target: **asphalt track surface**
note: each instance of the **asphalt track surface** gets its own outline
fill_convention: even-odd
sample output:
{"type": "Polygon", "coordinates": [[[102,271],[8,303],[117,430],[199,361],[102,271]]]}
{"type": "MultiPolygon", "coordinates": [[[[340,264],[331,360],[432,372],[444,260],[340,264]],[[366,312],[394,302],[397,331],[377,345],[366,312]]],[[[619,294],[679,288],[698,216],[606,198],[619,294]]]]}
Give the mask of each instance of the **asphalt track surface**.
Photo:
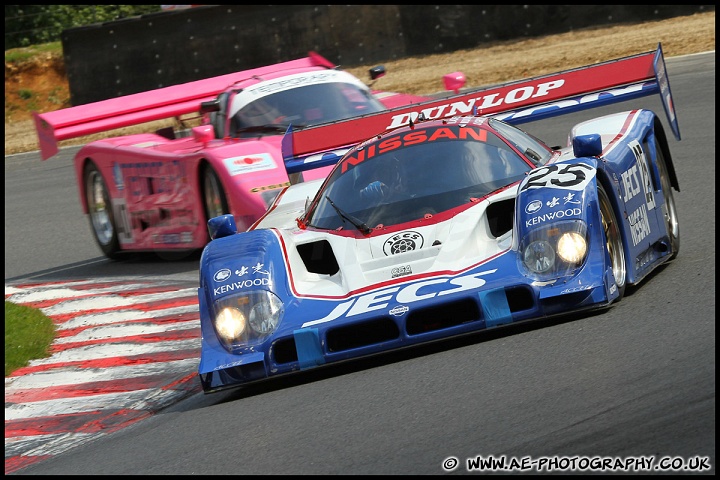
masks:
{"type": "MultiPolygon", "coordinates": [[[[200,393],[195,371],[198,361],[197,258],[171,262],[151,257],[117,263],[100,258],[79,208],[69,153],[53,165],[32,154],[6,158],[6,299],[41,307],[61,328],[51,357],[33,363],[6,381],[6,474],[215,474],[444,473],[441,463],[453,456],[461,460],[457,473],[470,471],[464,460],[489,455],[539,458],[556,456],[621,459],[645,457],[706,460],[715,471],[714,187],[715,167],[714,53],[667,60],[683,141],[670,140],[682,188],[676,199],[680,212],[682,243],[679,258],[650,278],[617,306],[601,315],[514,329],[435,346],[269,386],[206,396],[200,393]]],[[[568,115],[548,126],[529,124],[525,129],[558,144],[578,117],[568,115]]],[[[640,106],[661,111],[655,98],[593,110],[592,116],[640,106]]]]}

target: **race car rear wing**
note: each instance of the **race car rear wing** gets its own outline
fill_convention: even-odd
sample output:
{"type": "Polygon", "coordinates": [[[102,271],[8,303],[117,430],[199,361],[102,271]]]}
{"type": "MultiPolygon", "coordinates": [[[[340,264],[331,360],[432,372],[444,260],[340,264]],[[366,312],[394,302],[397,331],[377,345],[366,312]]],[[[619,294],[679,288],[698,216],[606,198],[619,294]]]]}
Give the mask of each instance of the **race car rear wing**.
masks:
{"type": "Polygon", "coordinates": [[[333,63],[313,51],[307,57],[229,74],[105,100],[45,113],[33,113],[42,159],[47,159],[58,153],[58,142],[69,139],[159,120],[163,120],[199,112],[200,105],[203,101],[212,100],[231,85],[240,81],[280,70],[321,66],[331,69],[336,67],[333,63]]]}
{"type": "Polygon", "coordinates": [[[659,43],[657,50],[557,73],[466,92],[452,96],[356,118],[290,132],[283,138],[283,156],[288,174],[332,164],[339,159],[336,154],[346,151],[349,147],[374,135],[418,120],[422,116],[432,119],[463,115],[490,115],[514,124],[519,124],[659,93],[669,122],[677,141],[681,138],[661,46],[659,43]]]}

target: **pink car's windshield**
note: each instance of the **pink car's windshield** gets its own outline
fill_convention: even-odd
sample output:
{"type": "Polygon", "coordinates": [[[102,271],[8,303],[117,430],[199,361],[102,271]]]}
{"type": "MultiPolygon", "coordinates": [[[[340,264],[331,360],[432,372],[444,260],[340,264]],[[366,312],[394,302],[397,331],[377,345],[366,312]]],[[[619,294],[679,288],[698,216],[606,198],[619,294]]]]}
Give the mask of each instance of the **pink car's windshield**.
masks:
{"type": "Polygon", "coordinates": [[[347,83],[336,82],[309,85],[277,92],[257,99],[246,105],[231,118],[230,129],[231,136],[242,136],[242,132],[256,132],[264,127],[285,126],[291,124],[295,127],[311,126],[385,110],[384,106],[368,92],[355,85],[347,83]]]}
{"type": "Polygon", "coordinates": [[[442,126],[448,135],[433,133],[436,129],[405,133],[385,138],[376,144],[365,144],[363,149],[349,152],[333,171],[306,220],[310,226],[323,229],[355,228],[366,231],[379,225],[394,225],[446,211],[481,198],[498,189],[522,179],[534,166],[491,131],[479,129],[476,138],[459,133],[460,126],[442,126]],[[375,155],[371,152],[383,150],[382,145],[403,145],[398,148],[385,148],[386,152],[375,155]],[[407,140],[436,137],[433,141],[424,140],[412,142],[407,140]]]}

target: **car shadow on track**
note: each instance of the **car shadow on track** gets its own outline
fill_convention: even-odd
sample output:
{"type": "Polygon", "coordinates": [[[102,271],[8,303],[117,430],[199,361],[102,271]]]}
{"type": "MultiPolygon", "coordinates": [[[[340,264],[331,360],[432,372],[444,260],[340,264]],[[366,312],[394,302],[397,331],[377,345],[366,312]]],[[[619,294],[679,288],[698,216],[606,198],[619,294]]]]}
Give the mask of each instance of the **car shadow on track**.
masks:
{"type": "MultiPolygon", "coordinates": [[[[409,346],[404,349],[391,352],[385,352],[360,359],[353,359],[300,372],[296,372],[282,376],[210,394],[201,394],[213,405],[217,405],[307,384],[379,367],[472,345],[476,345],[514,335],[533,331],[603,314],[608,308],[566,315],[544,319],[527,321],[482,331],[469,333],[420,345],[409,346]],[[217,401],[212,400],[217,397],[217,401]]],[[[210,406],[207,401],[201,401],[202,406],[210,406]]]]}

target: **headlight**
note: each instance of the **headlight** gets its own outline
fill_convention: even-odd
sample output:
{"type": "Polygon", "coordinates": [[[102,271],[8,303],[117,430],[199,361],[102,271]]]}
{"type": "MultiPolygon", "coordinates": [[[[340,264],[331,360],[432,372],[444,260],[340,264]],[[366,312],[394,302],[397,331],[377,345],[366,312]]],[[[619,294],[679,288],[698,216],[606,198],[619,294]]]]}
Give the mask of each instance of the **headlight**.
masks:
{"type": "Polygon", "coordinates": [[[276,330],[282,318],[284,311],[282,302],[276,295],[268,291],[255,291],[240,295],[234,295],[223,298],[215,302],[214,309],[215,313],[214,322],[215,330],[220,340],[228,347],[235,345],[247,345],[257,343],[276,330]]]}
{"type": "Polygon", "coordinates": [[[231,341],[240,338],[245,330],[247,322],[244,313],[235,307],[226,307],[221,309],[215,319],[215,324],[218,335],[227,341],[231,341]]]}
{"type": "Polygon", "coordinates": [[[557,244],[557,252],[559,257],[566,262],[573,264],[579,264],[584,259],[587,252],[587,242],[585,237],[575,232],[568,232],[561,235],[557,244]]]}
{"type": "Polygon", "coordinates": [[[528,269],[532,272],[537,273],[543,273],[549,271],[555,265],[555,253],[550,243],[543,240],[530,242],[523,255],[523,260],[528,269]]]}
{"type": "Polygon", "coordinates": [[[587,229],[585,222],[573,220],[534,230],[525,236],[520,243],[520,258],[522,265],[531,277],[540,280],[550,280],[564,276],[572,275],[584,262],[588,254],[587,229]]]}
{"type": "Polygon", "coordinates": [[[253,306],[250,312],[249,321],[251,327],[255,333],[262,335],[272,333],[276,328],[279,322],[279,317],[282,311],[282,305],[277,297],[268,292],[270,301],[266,302],[259,302],[253,306]]]}

